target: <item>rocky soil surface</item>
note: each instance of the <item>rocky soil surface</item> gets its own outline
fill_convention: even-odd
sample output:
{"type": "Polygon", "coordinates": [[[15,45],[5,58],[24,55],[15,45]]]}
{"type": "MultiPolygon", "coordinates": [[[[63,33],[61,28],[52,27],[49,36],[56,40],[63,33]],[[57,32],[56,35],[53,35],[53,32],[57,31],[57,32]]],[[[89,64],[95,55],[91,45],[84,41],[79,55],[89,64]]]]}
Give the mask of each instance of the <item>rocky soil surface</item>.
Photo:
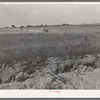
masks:
{"type": "Polygon", "coordinates": [[[15,61],[9,64],[6,64],[4,63],[0,65],[0,89],[100,89],[100,56],[99,54],[97,55],[86,55],[82,57],[75,57],[71,58],[67,57],[61,58],[63,57],[57,57],[43,58],[39,58],[39,57],[35,60],[30,60],[26,62],[19,62],[15,61]]]}

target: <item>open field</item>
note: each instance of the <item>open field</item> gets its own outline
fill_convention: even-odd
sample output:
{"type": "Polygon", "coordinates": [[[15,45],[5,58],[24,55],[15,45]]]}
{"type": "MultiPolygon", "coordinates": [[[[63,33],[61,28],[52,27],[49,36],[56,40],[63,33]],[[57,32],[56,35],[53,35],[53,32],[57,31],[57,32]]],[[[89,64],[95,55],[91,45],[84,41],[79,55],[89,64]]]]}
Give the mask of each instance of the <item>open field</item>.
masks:
{"type": "MultiPolygon", "coordinates": [[[[88,34],[87,33],[95,34],[93,33],[100,33],[100,25],[64,25],[66,26],[62,25],[59,26],[55,25],[57,26],[50,25],[52,26],[43,26],[47,28],[48,28],[49,31],[48,34],[57,34],[70,33],[74,33],[72,34],[79,33],[84,34],[84,33],[88,34]]],[[[30,34],[34,34],[43,33],[41,30],[42,27],[38,27],[34,26],[35,27],[24,27],[21,31],[21,29],[17,27],[18,28],[0,28],[0,34],[19,34],[23,33],[24,35],[24,33],[28,34],[32,33],[30,34]]]]}
{"type": "MultiPolygon", "coordinates": [[[[21,60],[26,60],[35,58],[39,56],[40,57],[45,57],[58,56],[62,56],[64,57],[68,55],[72,56],[76,56],[88,54],[95,54],[100,53],[100,38],[99,34],[100,30],[99,25],[98,26],[88,25],[84,26],[86,25],[77,26],[77,25],[75,26],[52,26],[48,27],[49,31],[50,34],[46,33],[38,34],[18,34],[14,33],[15,31],[15,30],[19,32],[20,31],[16,28],[17,29],[2,29],[7,31],[5,31],[5,34],[0,34],[0,63],[5,62],[10,62],[16,60],[20,61],[21,60]],[[8,33],[11,31],[15,34],[7,34],[8,31],[8,33]],[[56,34],[58,33],[65,33],[63,34],[56,34]]],[[[29,32],[31,30],[35,31],[34,30],[38,32],[41,31],[41,27],[35,27],[31,28],[27,28],[23,29],[24,31],[26,30],[29,32]]]]}

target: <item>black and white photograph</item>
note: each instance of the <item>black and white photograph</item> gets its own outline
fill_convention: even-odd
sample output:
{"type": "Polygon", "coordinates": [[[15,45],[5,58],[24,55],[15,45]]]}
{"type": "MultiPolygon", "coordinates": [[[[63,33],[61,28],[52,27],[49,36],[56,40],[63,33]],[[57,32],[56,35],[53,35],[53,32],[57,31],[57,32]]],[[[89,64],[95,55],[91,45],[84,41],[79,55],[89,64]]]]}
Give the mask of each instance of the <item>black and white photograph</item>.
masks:
{"type": "MultiPolygon", "coordinates": [[[[100,90],[100,4],[90,4],[86,3],[84,4],[72,3],[68,4],[52,3],[44,4],[46,3],[36,3],[38,4],[33,3],[27,4],[29,3],[0,3],[0,89],[3,90],[41,90],[96,90],[100,90]]],[[[55,92],[61,92],[57,91],[55,92]]]]}

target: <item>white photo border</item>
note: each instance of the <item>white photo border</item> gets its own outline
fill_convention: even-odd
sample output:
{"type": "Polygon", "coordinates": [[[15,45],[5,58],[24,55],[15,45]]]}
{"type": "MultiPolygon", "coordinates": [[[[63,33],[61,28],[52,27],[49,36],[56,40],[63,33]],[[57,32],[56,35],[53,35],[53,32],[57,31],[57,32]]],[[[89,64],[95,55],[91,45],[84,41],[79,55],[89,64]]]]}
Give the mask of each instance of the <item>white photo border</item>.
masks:
{"type": "MultiPolygon", "coordinates": [[[[8,90],[2,90],[1,88],[0,93],[0,98],[99,98],[100,96],[100,90],[16,90],[14,89],[15,90],[8,89],[10,90],[6,89],[8,90]]],[[[84,5],[91,4],[89,5],[93,4],[100,5],[100,2],[0,2],[0,6],[2,4],[13,4],[11,5],[16,4],[83,4],[81,5],[86,4],[84,5]]]]}

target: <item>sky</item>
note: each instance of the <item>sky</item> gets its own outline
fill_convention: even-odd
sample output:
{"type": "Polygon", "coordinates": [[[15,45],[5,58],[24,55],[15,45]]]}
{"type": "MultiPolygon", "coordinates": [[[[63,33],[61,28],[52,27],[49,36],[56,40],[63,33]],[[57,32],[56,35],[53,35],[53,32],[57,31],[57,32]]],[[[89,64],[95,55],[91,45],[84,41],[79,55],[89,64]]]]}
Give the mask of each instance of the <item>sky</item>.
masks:
{"type": "Polygon", "coordinates": [[[39,25],[43,24],[43,25],[47,24],[48,25],[61,24],[65,23],[68,24],[74,24],[91,23],[100,23],[100,4],[90,4],[92,5],[86,4],[82,4],[84,5],[78,4],[0,4],[0,27],[11,26],[12,24],[16,26],[20,26],[23,25],[23,26],[30,25],[39,25]]]}

